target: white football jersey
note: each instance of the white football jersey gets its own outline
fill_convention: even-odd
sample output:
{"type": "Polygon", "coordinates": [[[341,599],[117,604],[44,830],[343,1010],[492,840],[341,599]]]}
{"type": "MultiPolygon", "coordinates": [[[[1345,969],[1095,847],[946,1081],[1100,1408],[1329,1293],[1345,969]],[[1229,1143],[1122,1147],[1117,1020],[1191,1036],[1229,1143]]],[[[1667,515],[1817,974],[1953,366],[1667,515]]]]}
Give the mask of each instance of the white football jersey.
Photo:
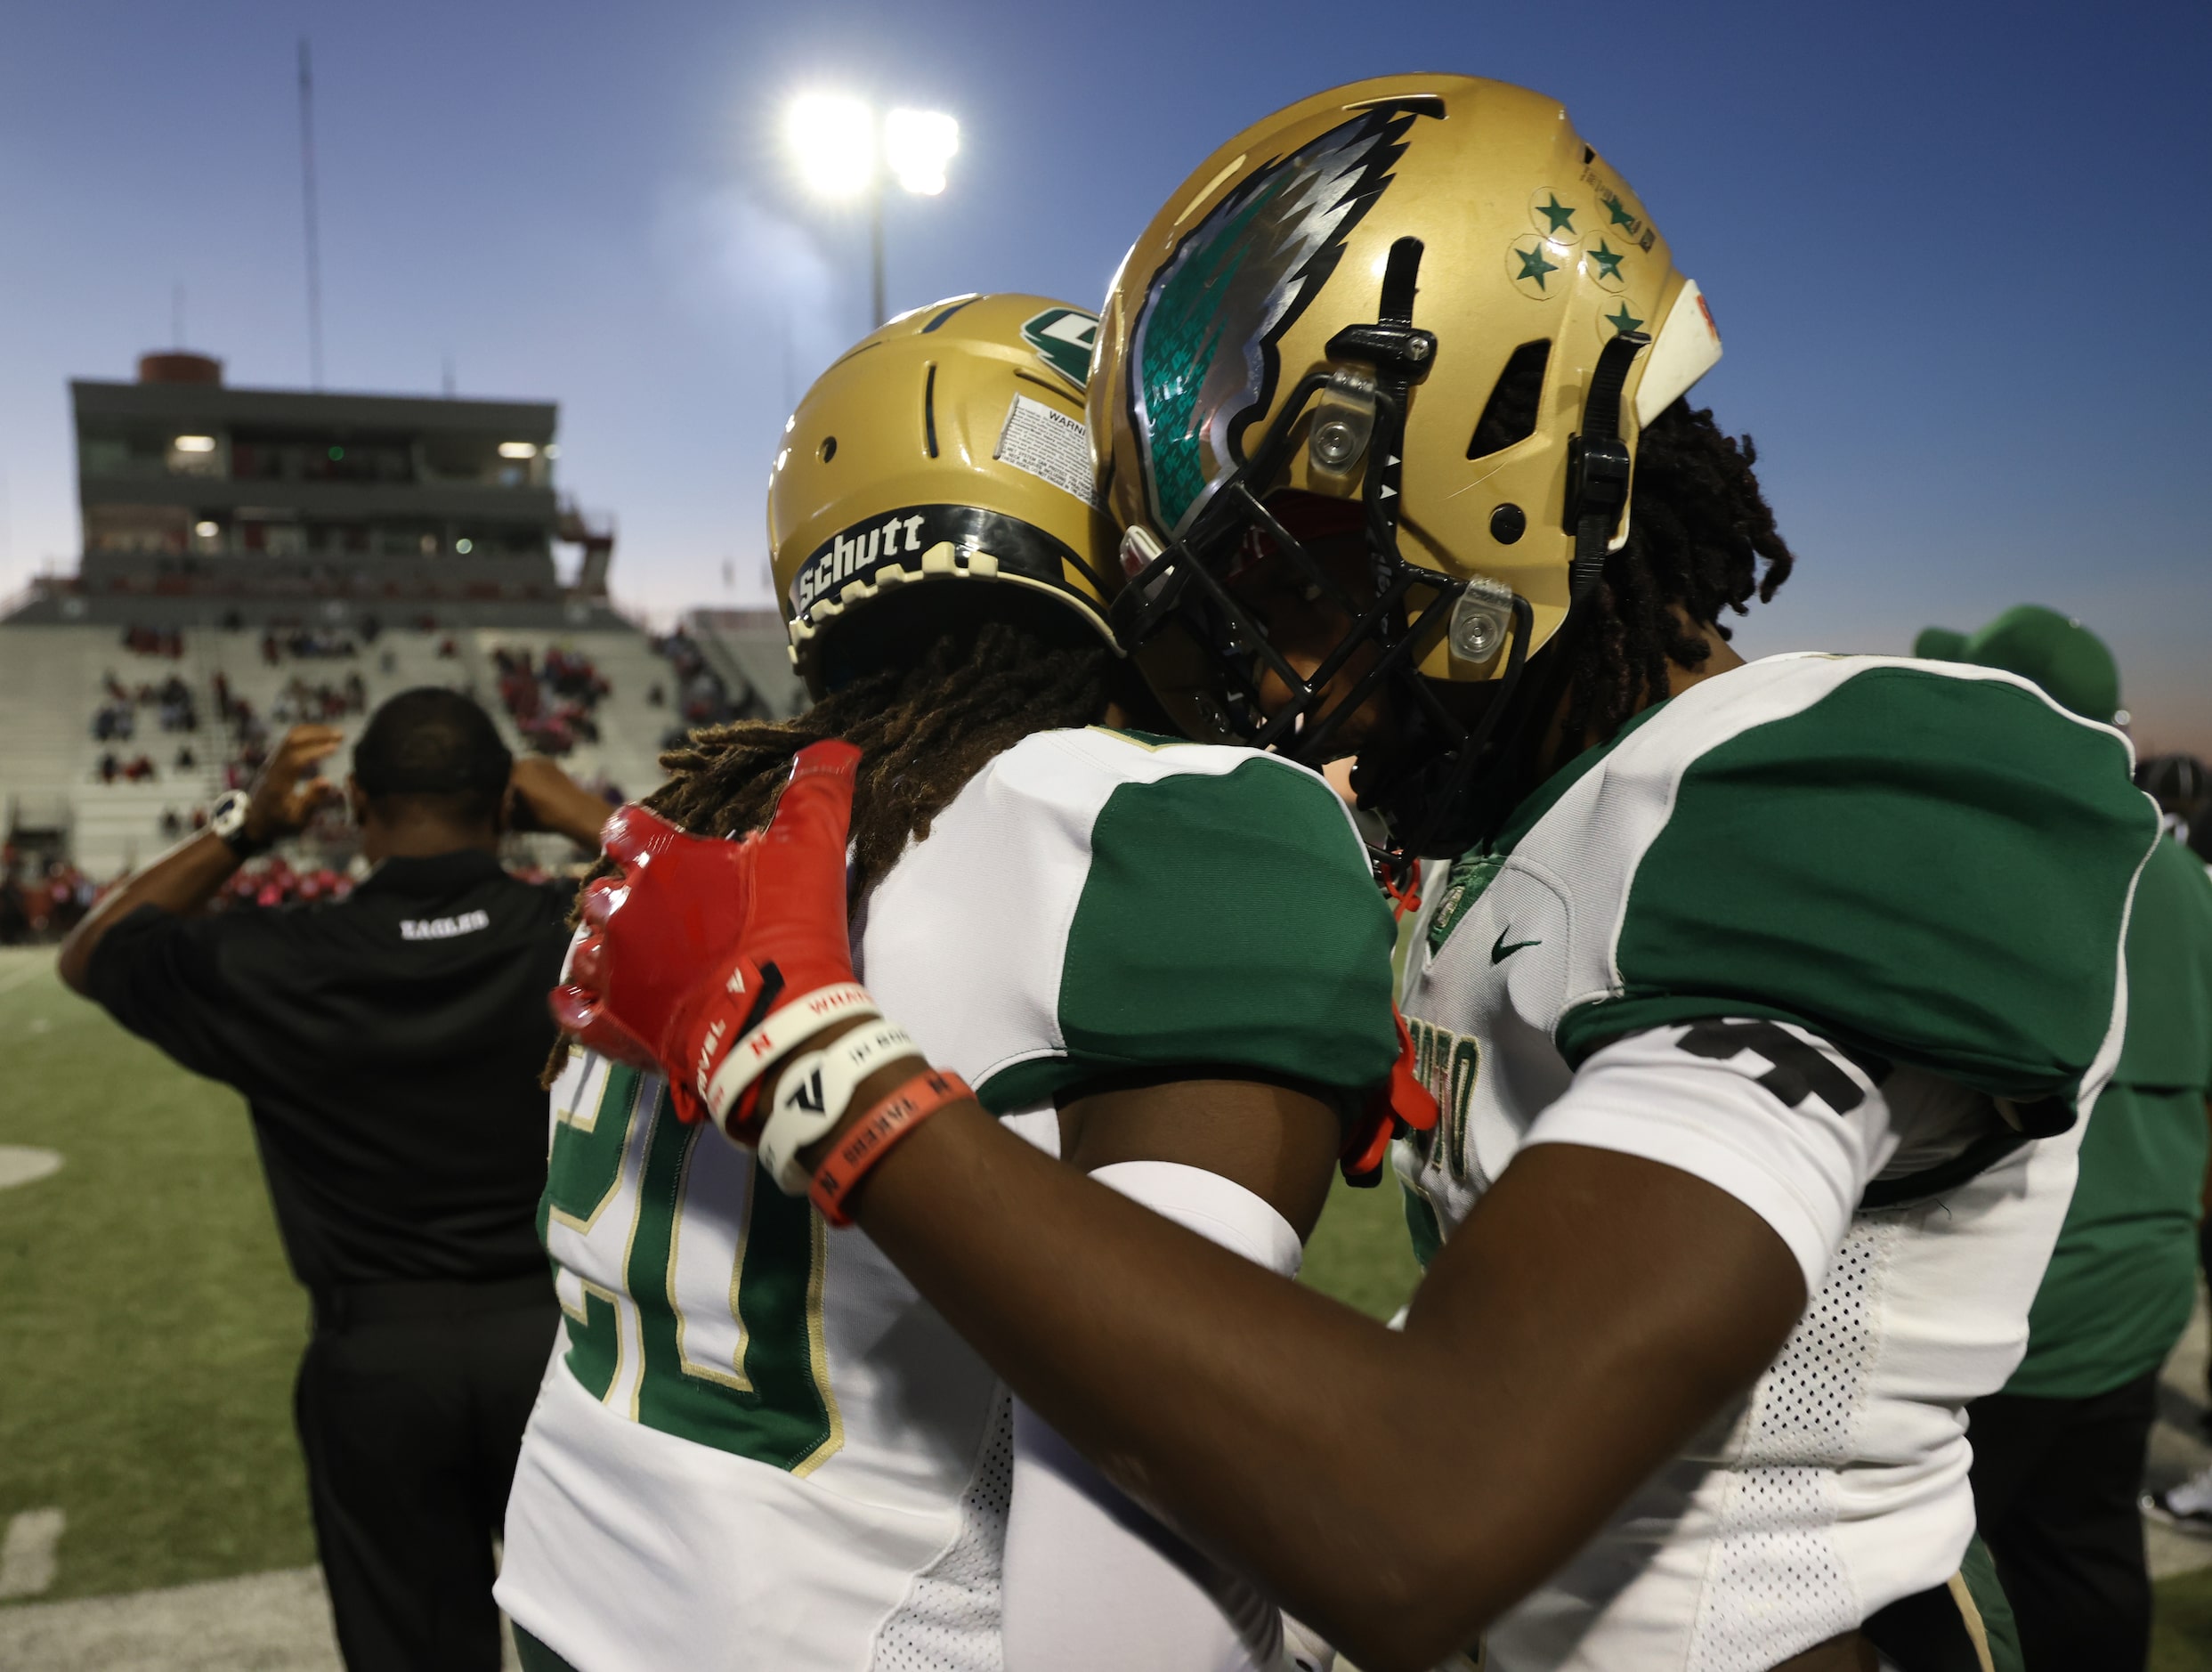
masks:
{"type": "Polygon", "coordinates": [[[1403,1000],[1440,1124],[1397,1148],[1410,1219],[1425,1259],[1525,1145],[1558,1140],[1631,1152],[1699,1175],[1759,1212],[1797,1256],[1811,1298],[1796,1332],[1745,1401],[1651,1479],[1584,1550],[1487,1635],[1491,1672],[1760,1672],[1950,1578],[1974,1530],[1964,1405],[2001,1386],[2024,1348],[2026,1315],[2070,1196],[2083,1116],[2116,1060],[2125,996],[2120,947],[2132,883],[2156,832],[2119,734],[2070,716],[2022,681],[1971,668],[1805,654],[1766,659],[1697,684],[1554,775],[1486,851],[1454,864],[1414,931],[1403,1000]]]}
{"type": "MultiPolygon", "coordinates": [[[[1001,1557],[1009,1508],[1009,1398],[991,1371],[858,1230],[835,1232],[712,1129],[677,1122],[660,1080],[579,1054],[557,1084],[544,1231],[567,1322],[526,1437],[509,1504],[499,1601],[520,1625],[584,1672],[986,1672],[1000,1666],[1001,1557]]],[[[1056,1148],[1055,1093],[1116,1075],[1181,1065],[1241,1066],[1353,1091],[1384,1077],[1398,1049],[1389,1007],[1391,926],[1344,809],[1318,776],[1270,757],[1090,729],[1034,735],[986,765],[872,891],[855,928],[855,970],[887,1014],[1033,1142],[1056,1148]]]]}

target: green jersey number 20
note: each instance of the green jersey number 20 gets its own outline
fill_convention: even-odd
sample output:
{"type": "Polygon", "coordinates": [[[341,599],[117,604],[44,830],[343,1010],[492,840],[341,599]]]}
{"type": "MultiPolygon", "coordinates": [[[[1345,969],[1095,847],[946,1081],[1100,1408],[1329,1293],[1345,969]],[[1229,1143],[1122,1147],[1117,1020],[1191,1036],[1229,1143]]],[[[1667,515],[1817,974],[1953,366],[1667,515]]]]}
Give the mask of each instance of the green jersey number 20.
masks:
{"type": "Polygon", "coordinates": [[[784,1197],[746,1152],[703,1124],[677,1121],[662,1080],[592,1056],[564,1075],[555,1122],[539,1230],[556,1265],[567,1274],[561,1303],[569,1319],[567,1368],[591,1394],[649,1427],[797,1473],[806,1473],[839,1449],[843,1432],[824,1364],[821,1319],[825,1226],[806,1200],[784,1197]]]}

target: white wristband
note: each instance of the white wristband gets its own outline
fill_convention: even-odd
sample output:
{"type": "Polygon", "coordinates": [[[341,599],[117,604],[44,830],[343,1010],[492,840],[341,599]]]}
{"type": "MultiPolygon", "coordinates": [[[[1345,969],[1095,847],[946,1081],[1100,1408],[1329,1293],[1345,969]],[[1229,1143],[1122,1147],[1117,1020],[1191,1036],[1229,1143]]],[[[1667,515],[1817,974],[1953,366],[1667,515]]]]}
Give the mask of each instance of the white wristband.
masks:
{"type": "Polygon", "coordinates": [[[858,1027],[822,1050],[797,1059],[784,1072],[758,1145],[762,1165],[787,1196],[806,1197],[812,1185],[811,1174],[798,1158],[798,1152],[831,1132],[846,1115],[857,1084],[877,1069],[903,1055],[920,1054],[910,1035],[896,1024],[880,1020],[876,1026],[858,1027]]]}
{"type": "Polygon", "coordinates": [[[711,1068],[701,1063],[698,1091],[719,1126],[739,1099],[766,1068],[831,1021],[880,1016],[868,991],[855,982],[817,989],[784,1005],[734,1043],[711,1068]]]}

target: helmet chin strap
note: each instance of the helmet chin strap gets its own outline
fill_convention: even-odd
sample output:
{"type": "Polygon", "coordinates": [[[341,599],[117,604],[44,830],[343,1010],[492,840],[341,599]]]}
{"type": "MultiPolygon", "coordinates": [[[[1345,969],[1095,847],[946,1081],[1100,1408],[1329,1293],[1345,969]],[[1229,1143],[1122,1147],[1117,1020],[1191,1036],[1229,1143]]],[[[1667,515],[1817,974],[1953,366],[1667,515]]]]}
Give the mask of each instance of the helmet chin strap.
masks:
{"type": "Polygon", "coordinates": [[[1628,502],[1632,478],[1632,459],[1620,433],[1621,400],[1627,374],[1651,339],[1645,332],[1618,332],[1602,348],[1585,397],[1583,429],[1570,438],[1565,524],[1576,534],[1576,551],[1570,564],[1568,605],[1544,667],[1529,696],[1533,707],[1517,739],[1523,751],[1521,765],[1533,772],[1552,720],[1566,694],[1576,648],[1588,626],[1591,600],[1600,584],[1612,538],[1628,502]]]}
{"type": "Polygon", "coordinates": [[[1400,868],[1446,848],[1461,848],[1493,834],[1539,776],[1544,739],[1566,694],[1577,644],[1588,625],[1591,600],[1600,580],[1611,540],[1629,498],[1632,459],[1620,433],[1622,398],[1628,372],[1650,339],[1641,332],[1620,332],[1602,348],[1585,397],[1583,427],[1571,440],[1565,524],[1576,535],[1566,617],[1536,662],[1533,680],[1517,678],[1527,604],[1515,597],[1515,649],[1492,710],[1472,739],[1429,769],[1408,777],[1404,836],[1392,856],[1400,868]],[[1502,757],[1488,772],[1477,775],[1491,737],[1499,738],[1502,757]]]}

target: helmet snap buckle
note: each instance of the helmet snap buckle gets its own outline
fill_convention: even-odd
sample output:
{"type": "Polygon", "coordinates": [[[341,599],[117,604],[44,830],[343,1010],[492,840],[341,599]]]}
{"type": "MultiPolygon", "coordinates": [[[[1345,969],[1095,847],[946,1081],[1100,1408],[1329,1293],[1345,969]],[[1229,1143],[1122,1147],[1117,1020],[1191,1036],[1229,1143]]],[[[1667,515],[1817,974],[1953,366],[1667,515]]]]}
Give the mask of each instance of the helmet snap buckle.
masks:
{"type": "Polygon", "coordinates": [[[1335,483],[1348,483],[1355,469],[1368,450],[1375,422],[1375,387],[1373,380],[1355,371],[1339,370],[1333,373],[1317,397],[1309,437],[1309,461],[1315,475],[1335,483]]]}
{"type": "Polygon", "coordinates": [[[1471,578],[1454,602],[1447,627],[1447,642],[1454,657],[1479,666],[1493,660],[1505,642],[1511,618],[1512,590],[1499,580],[1479,575],[1471,578]]]}

